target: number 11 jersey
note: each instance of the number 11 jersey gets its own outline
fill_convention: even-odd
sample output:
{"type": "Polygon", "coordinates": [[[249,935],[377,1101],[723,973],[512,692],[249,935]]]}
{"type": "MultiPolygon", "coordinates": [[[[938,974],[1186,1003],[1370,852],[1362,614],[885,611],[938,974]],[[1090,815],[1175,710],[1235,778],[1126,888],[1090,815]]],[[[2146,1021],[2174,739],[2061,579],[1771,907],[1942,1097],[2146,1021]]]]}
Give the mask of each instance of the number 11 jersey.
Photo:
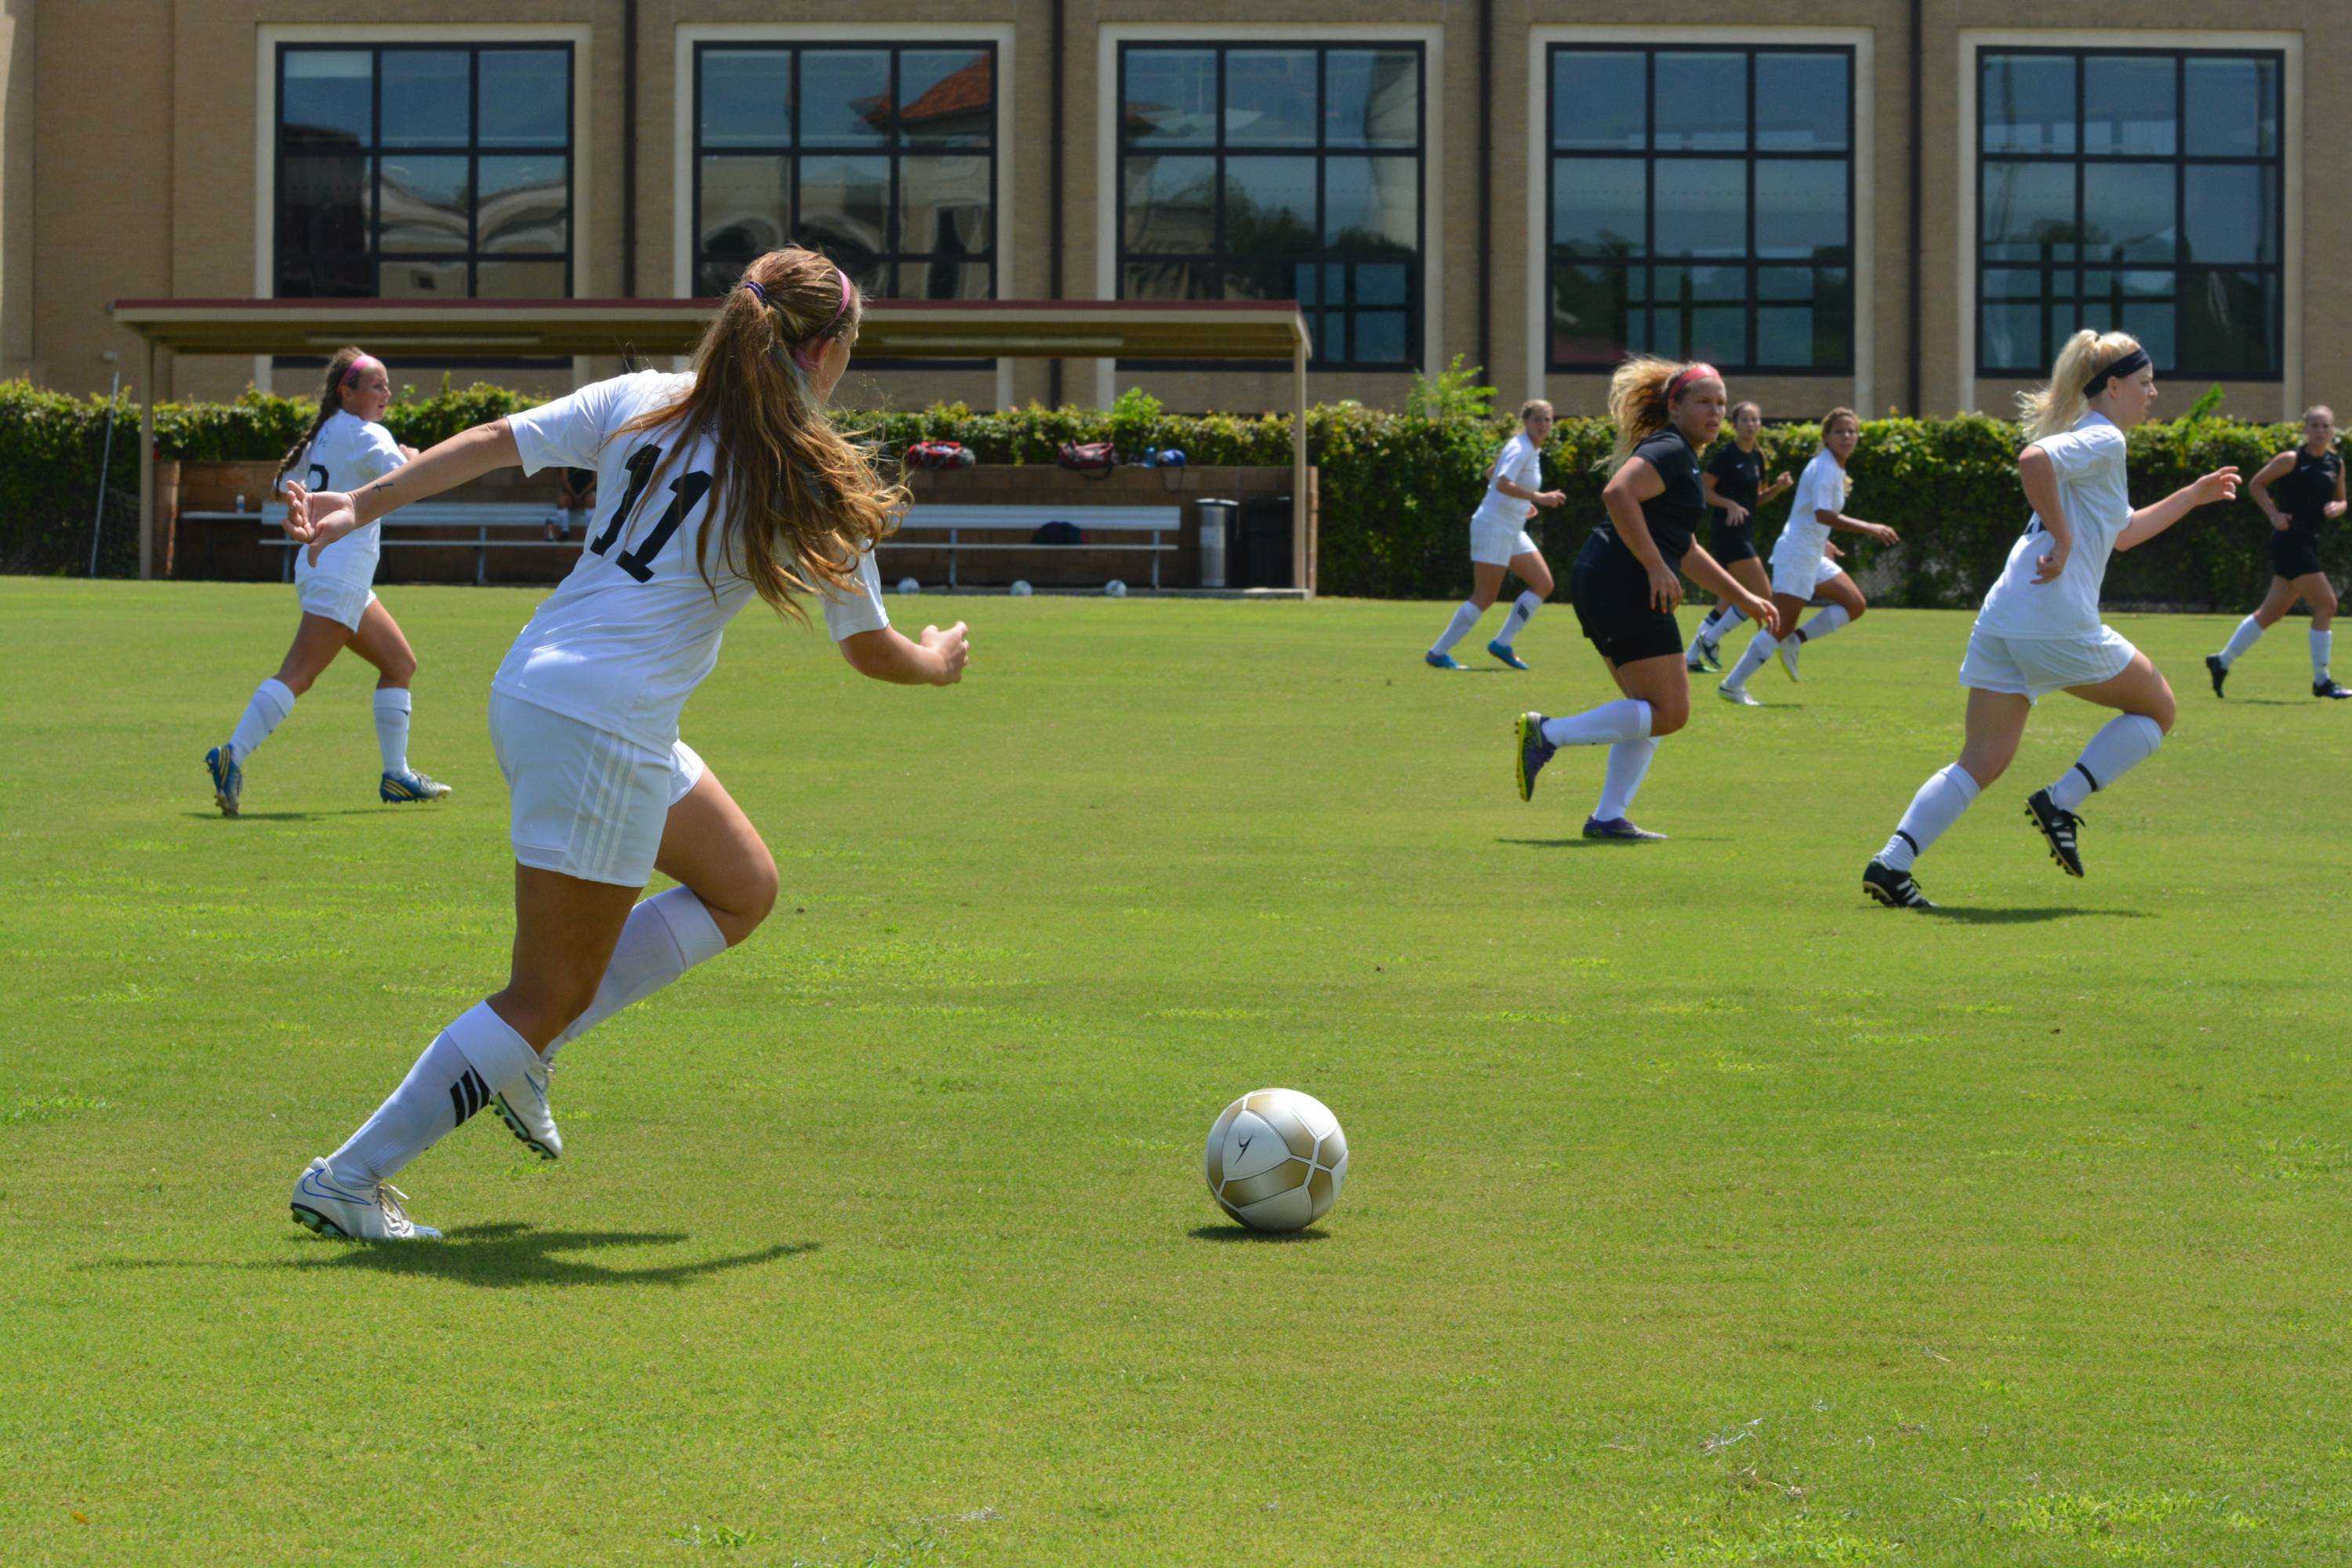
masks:
{"type": "MultiPolygon", "coordinates": [[[[693,384],[692,375],[647,371],[607,380],[508,419],[526,473],[567,467],[596,470],[598,504],[579,561],[523,629],[494,677],[493,689],[666,752],[674,744],[684,701],[714,668],[725,626],[754,593],[751,583],[730,563],[708,502],[719,463],[715,445],[706,435],[680,452],[675,427],[619,433],[631,420],[675,400],[693,384]]],[[[835,641],[888,626],[871,552],[861,556],[848,594],[820,593],[827,630],[835,641]]]]}

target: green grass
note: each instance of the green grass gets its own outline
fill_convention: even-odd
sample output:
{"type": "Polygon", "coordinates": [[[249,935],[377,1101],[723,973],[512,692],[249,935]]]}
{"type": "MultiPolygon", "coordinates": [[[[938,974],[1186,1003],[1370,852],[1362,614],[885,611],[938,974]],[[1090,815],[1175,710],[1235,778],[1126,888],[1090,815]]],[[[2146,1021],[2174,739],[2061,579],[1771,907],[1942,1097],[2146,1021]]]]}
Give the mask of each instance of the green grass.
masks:
{"type": "Polygon", "coordinates": [[[414,758],[458,791],[439,808],[379,808],[362,668],[340,662],[252,764],[242,821],[215,816],[199,763],[283,650],[295,609],[282,588],[0,582],[0,1561],[50,1563],[2095,1563],[2317,1564],[2352,1553],[2344,884],[2352,710],[2308,700],[2300,621],[2274,632],[2215,702],[2199,668],[2222,618],[2121,621],[2180,683],[2183,721],[2159,755],[2087,810],[2088,881],[2058,875],[2020,811],[2100,721],[2079,703],[2045,702],[2018,763],[1921,868],[1946,920],[1866,907],[1857,876],[1917,784],[1958,743],[1962,615],[1882,613],[1808,655],[1802,688],[1764,673],[1754,713],[1708,700],[1661,754],[1637,814],[1670,844],[1586,847],[1599,753],[1563,752],[1528,806],[1509,787],[1508,720],[1601,700],[1603,680],[1561,606],[1522,641],[1537,673],[1438,677],[1419,664],[1444,605],[968,600],[976,657],[961,689],[900,691],[857,680],[815,637],[746,614],[685,727],[776,848],[785,895],[766,930],[572,1049],[556,1088],[568,1155],[546,1169],[482,1116],[401,1178],[443,1245],[367,1249],[313,1239],[286,1217],[291,1181],[373,1106],[441,1025],[502,978],[510,913],[504,795],[481,720],[489,673],[532,600],[501,591],[388,589],[421,658],[414,758]],[[1317,1093],[1346,1121],[1355,1164],[1340,1205],[1305,1241],[1239,1239],[1202,1187],[1199,1142],[1226,1099],[1272,1082],[1317,1093]]]}

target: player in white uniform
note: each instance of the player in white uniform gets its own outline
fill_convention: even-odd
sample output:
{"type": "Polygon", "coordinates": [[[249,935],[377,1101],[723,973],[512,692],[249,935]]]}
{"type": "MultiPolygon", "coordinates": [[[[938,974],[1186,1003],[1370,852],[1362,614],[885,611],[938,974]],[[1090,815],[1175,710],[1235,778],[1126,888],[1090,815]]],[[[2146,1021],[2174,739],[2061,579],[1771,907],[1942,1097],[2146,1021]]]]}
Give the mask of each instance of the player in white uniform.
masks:
{"type": "Polygon", "coordinates": [[[1507,571],[1517,574],[1527,585],[1486,652],[1515,669],[1529,668],[1514,652],[1515,638],[1553,590],[1553,574],[1524,526],[1538,508],[1557,508],[1567,499],[1561,490],[1541,490],[1541,448],[1556,422],[1550,404],[1532,399],[1521,408],[1522,428],[1505,444],[1489,474],[1489,489],[1470,525],[1474,585],[1472,595],[1457,607],[1444,632],[1424,657],[1432,668],[1454,671],[1464,668],[1449,653],[1496,599],[1507,571]]]}
{"type": "Polygon", "coordinates": [[[565,1043],[751,933],[775,900],[776,866],[751,822],[677,734],[681,706],[714,666],[725,626],[753,595],[800,619],[797,595],[814,593],[844,658],[863,675],[903,684],[953,684],[967,660],[965,627],[927,627],[918,643],[889,628],[871,551],[907,501],[829,422],[823,405],[848,363],[861,313],[854,286],[830,260],[791,248],[755,260],[702,338],[689,373],[625,375],[459,435],[354,494],[312,493],[296,485],[287,531],[301,541],[331,541],[402,504],[439,493],[497,468],[594,467],[601,501],[580,561],[521,632],[492,682],[490,736],[511,790],[517,924],[508,985],[447,1025],[375,1113],[330,1158],[311,1161],[291,1198],[295,1219],[323,1234],[399,1239],[438,1234],[411,1223],[387,1179],[473,1113],[494,1104],[519,1137],[547,1159],[562,1151],[546,1096],[550,1058],[565,1043]],[[681,885],[640,901],[656,868],[681,885]]]}
{"type": "MultiPolygon", "coordinates": [[[[380,552],[379,530],[371,525],[338,541],[314,561],[298,552],[294,576],[303,616],[280,669],[258,687],[229,739],[205,758],[218,807],[226,816],[238,815],[246,763],[342,648],[350,647],[381,671],[373,701],[382,766],[378,797],[388,804],[440,799],[450,789],[411,768],[406,757],[415,659],[404,634],[371,588],[380,552]]],[[[383,474],[417,454],[394,441],[380,421],[392,395],[385,365],[355,347],[344,347],[329,363],[319,410],[308,432],[281,462],[275,483],[281,489],[292,475],[314,489],[353,489],[383,474]]]]}
{"type": "Polygon", "coordinates": [[[1799,679],[1798,654],[1802,644],[1829,636],[1865,614],[1866,601],[1858,586],[1832,558],[1831,538],[1833,531],[1856,531],[1887,545],[1898,542],[1895,530],[1844,514],[1851,486],[1846,465],[1860,440],[1860,421],[1854,411],[1843,407],[1831,410],[1822,420],[1822,447],[1801,473],[1787,525],[1771,551],[1771,589],[1783,626],[1796,626],[1796,617],[1811,601],[1827,600],[1826,607],[1788,636],[1777,638],[1759,627],[1736,667],[1718,688],[1718,696],[1741,706],[1760,706],[1747,688],[1748,679],[1777,651],[1791,681],[1799,679]]]}
{"type": "Polygon", "coordinates": [[[2063,345],[2046,387],[2020,398],[2032,437],[2017,465],[2032,518],[1987,596],[1972,630],[1958,679],[1969,690],[1964,743],[1957,762],[1929,777],[1863,878],[1867,894],[1888,907],[1932,910],[1911,875],[1914,863],[2009,766],[2037,699],[2056,689],[2122,713],[2097,731],[2068,772],[2028,798],[2027,811],[2063,870],[2082,877],[2076,808],[2155,752],[2175,719],[2174,693],[2149,658],[2100,620],[2099,597],[2111,551],[2131,549],[2160,534],[2196,507],[2237,495],[2238,469],[2218,468],[2153,505],[2134,511],[2128,497],[2125,431],[2146,418],[2158,393],[2148,356],[2129,334],[2084,330],[2063,345]]]}

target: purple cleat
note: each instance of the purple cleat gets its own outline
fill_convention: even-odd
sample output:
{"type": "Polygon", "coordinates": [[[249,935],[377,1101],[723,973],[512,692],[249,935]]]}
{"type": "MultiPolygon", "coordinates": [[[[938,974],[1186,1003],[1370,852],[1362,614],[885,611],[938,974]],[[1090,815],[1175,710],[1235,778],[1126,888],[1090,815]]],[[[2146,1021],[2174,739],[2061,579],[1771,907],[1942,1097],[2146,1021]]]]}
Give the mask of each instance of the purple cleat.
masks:
{"type": "Polygon", "coordinates": [[[1543,714],[1530,711],[1521,715],[1517,722],[1515,752],[1517,786],[1521,801],[1530,801],[1537,776],[1558,749],[1542,738],[1543,714]]]}
{"type": "Polygon", "coordinates": [[[1642,829],[1626,818],[1620,817],[1606,822],[1589,817],[1582,829],[1584,838],[1629,842],[1666,840],[1667,835],[1642,829]]]}

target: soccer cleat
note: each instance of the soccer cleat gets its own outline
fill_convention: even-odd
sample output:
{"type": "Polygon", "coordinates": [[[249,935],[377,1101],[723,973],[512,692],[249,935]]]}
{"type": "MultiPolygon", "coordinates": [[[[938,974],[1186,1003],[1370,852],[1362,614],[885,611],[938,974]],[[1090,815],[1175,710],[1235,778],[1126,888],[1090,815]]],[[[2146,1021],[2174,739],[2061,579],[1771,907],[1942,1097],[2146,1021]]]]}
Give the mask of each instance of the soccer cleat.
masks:
{"type": "Polygon", "coordinates": [[[1545,716],[1538,712],[1526,712],[1517,720],[1516,732],[1516,778],[1518,794],[1523,802],[1530,800],[1537,775],[1558,749],[1544,740],[1542,733],[1545,716]]]}
{"type": "Polygon", "coordinates": [[[293,1219],[319,1235],[358,1240],[439,1239],[441,1231],[414,1223],[404,1212],[405,1194],[385,1184],[363,1186],[345,1182],[333,1172],[326,1159],[315,1157],[298,1182],[290,1205],[293,1219]]]}
{"type": "Polygon", "coordinates": [[[2352,699],[2352,689],[2347,689],[2335,682],[2332,678],[2315,679],[2312,689],[2314,698],[2339,700],[2352,699]]]}
{"type": "Polygon", "coordinates": [[[238,815],[242,786],[242,770],[236,761],[231,746],[225,742],[208,752],[205,760],[215,789],[216,804],[224,816],[234,817],[238,815]]]}
{"type": "Polygon", "coordinates": [[[1763,705],[1744,687],[1735,687],[1727,682],[1717,686],[1717,694],[1720,699],[1737,705],[1748,707],[1759,707],[1763,705]]]}
{"type": "Polygon", "coordinates": [[[2029,795],[2025,810],[2045,839],[2053,858],[2068,875],[2080,879],[2085,874],[2077,846],[2077,833],[2082,820],[2077,816],[2056,805],[2047,787],[2029,795]]]}
{"type": "Polygon", "coordinates": [[[1874,857],[1865,868],[1863,879],[1865,893],[1882,905],[1892,908],[1906,908],[1925,911],[1934,910],[1937,907],[1926,898],[1908,871],[1896,871],[1874,857]]]}
{"type": "Polygon", "coordinates": [[[2219,655],[2207,655],[2204,661],[2210,675],[2213,692],[2218,697],[2225,696],[2224,687],[2229,672],[2229,666],[2223,662],[2219,655]]]}
{"type": "Polygon", "coordinates": [[[493,1096],[492,1107],[518,1140],[545,1161],[554,1161],[562,1155],[562,1142],[550,1107],[549,1090],[553,1064],[535,1055],[534,1062],[514,1084],[493,1096]]]}
{"type": "Polygon", "coordinates": [[[1626,818],[1621,817],[1605,822],[1596,818],[1588,818],[1582,828],[1582,837],[1588,839],[1630,842],[1666,840],[1667,835],[1642,829],[1626,818]]]}
{"type": "Polygon", "coordinates": [[[1433,651],[1425,654],[1424,662],[1431,668],[1443,670],[1460,671],[1465,668],[1449,654],[1433,651]]]}
{"type": "Polygon", "coordinates": [[[1723,668],[1719,656],[1719,640],[1706,637],[1703,634],[1695,638],[1686,660],[1689,668],[1695,671],[1702,670],[1712,673],[1720,673],[1723,668]]]}
{"type": "Polygon", "coordinates": [[[382,803],[395,804],[437,800],[450,795],[450,787],[412,769],[399,774],[385,773],[381,777],[379,794],[382,803]]]}
{"type": "Polygon", "coordinates": [[[1795,633],[1778,640],[1776,651],[1780,663],[1791,681],[1801,683],[1799,669],[1799,656],[1802,639],[1795,633]]]}
{"type": "Polygon", "coordinates": [[[1529,666],[1520,659],[1510,646],[1497,640],[1488,644],[1486,651],[1500,661],[1512,668],[1524,671],[1530,669],[1529,666]]]}

